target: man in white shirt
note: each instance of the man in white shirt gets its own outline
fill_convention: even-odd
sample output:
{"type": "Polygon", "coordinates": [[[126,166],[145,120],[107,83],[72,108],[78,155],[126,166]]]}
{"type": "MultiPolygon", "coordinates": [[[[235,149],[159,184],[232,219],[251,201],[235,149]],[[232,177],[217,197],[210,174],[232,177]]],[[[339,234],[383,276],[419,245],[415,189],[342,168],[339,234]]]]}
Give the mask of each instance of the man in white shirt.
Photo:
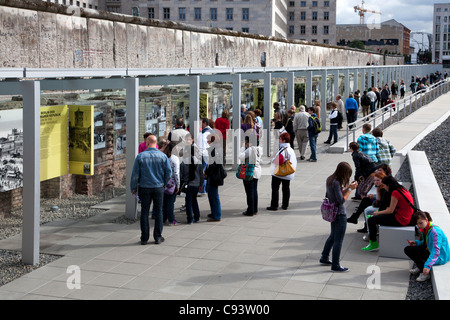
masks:
{"type": "MultiPolygon", "coordinates": [[[[200,134],[197,139],[197,144],[201,153],[202,157],[203,172],[206,168],[207,167],[209,155],[208,154],[208,146],[209,148],[208,139],[209,135],[212,133],[212,129],[209,125],[209,119],[207,118],[202,118],[202,122],[201,125],[202,129],[200,134]]],[[[203,186],[203,190],[198,194],[203,195],[207,193],[206,188],[206,180],[205,178],[203,186]]]]}
{"type": "Polygon", "coordinates": [[[338,118],[339,113],[337,110],[337,105],[335,102],[331,102],[330,105],[332,109],[330,115],[329,114],[330,124],[330,129],[328,139],[324,143],[328,144],[332,144],[331,143],[332,138],[334,138],[333,144],[337,143],[338,139],[337,126],[338,128],[339,116],[338,118]]]}
{"type": "Polygon", "coordinates": [[[341,95],[337,95],[336,97],[337,111],[342,115],[341,120],[338,124],[338,129],[342,129],[342,123],[344,118],[346,114],[345,105],[343,100],[342,99],[341,95]]]}
{"type": "Polygon", "coordinates": [[[370,113],[376,112],[374,111],[376,110],[377,96],[375,92],[374,93],[374,88],[369,88],[368,91],[367,96],[370,98],[371,102],[370,109],[370,113]]]}

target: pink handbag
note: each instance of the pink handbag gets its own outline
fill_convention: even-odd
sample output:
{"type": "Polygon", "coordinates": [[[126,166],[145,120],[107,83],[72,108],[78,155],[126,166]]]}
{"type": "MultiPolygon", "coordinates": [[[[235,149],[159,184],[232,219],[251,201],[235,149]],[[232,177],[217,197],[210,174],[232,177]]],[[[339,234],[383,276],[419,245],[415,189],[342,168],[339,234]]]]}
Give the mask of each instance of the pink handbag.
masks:
{"type": "Polygon", "coordinates": [[[328,199],[329,198],[325,198],[321,206],[321,211],[323,219],[329,222],[331,222],[335,221],[338,209],[338,208],[335,203],[330,203],[328,199]]]}

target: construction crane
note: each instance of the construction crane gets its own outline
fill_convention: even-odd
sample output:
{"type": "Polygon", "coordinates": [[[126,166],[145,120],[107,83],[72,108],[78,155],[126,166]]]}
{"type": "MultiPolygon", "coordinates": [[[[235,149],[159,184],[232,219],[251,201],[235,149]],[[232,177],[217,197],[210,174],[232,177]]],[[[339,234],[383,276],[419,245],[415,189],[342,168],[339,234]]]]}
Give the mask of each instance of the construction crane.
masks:
{"type": "Polygon", "coordinates": [[[369,10],[364,8],[364,0],[362,0],[361,8],[360,6],[354,6],[355,13],[359,11],[360,20],[360,24],[364,24],[365,23],[364,21],[365,13],[368,12],[378,14],[382,15],[381,14],[381,12],[373,11],[374,10],[369,10]]]}

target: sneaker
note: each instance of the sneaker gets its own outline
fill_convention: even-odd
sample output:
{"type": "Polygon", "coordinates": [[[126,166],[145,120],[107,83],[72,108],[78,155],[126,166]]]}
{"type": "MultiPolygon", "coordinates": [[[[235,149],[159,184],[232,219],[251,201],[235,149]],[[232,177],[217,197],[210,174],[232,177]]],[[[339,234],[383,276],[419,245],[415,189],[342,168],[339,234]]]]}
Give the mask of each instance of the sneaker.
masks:
{"type": "Polygon", "coordinates": [[[426,275],[422,274],[424,273],[419,273],[421,274],[417,277],[416,281],[421,282],[423,282],[429,280],[431,278],[430,274],[426,275]]]}
{"type": "Polygon", "coordinates": [[[162,237],[159,238],[155,240],[155,244],[160,244],[166,240],[162,237]]]}
{"type": "Polygon", "coordinates": [[[169,221],[168,226],[175,226],[180,225],[180,222],[179,222],[175,220],[172,222],[170,222],[169,221]]]}
{"type": "Polygon", "coordinates": [[[305,160],[305,158],[306,157],[302,156],[301,155],[300,160],[305,160]]]}
{"type": "Polygon", "coordinates": [[[207,222],[219,222],[222,220],[220,219],[209,218],[208,217],[207,222]]]}
{"type": "Polygon", "coordinates": [[[369,241],[369,245],[361,249],[364,251],[369,252],[379,251],[377,250],[379,250],[379,246],[378,242],[374,241],[369,241]]]}
{"type": "Polygon", "coordinates": [[[420,274],[420,269],[416,267],[409,270],[409,271],[412,275],[416,275],[420,274]]]}
{"type": "Polygon", "coordinates": [[[276,211],[279,209],[275,207],[268,207],[265,209],[272,211],[276,211]]]}

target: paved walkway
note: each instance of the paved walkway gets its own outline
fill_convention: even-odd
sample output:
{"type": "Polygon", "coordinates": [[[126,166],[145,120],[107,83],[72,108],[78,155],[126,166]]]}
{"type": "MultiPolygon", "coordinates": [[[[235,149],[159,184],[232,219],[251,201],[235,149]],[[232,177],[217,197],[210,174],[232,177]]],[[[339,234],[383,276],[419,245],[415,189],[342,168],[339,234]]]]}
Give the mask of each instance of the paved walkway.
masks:
{"type": "MultiPolygon", "coordinates": [[[[206,299],[219,300],[238,299],[242,300],[259,299],[371,299],[404,300],[407,293],[410,261],[378,257],[378,253],[366,253],[359,250],[367,244],[356,231],[363,223],[348,225],[341,256],[341,264],[351,270],[346,273],[331,273],[329,267],[320,266],[318,260],[329,231],[329,223],[322,220],[319,209],[325,190],[325,180],[334,170],[338,162],[346,161],[353,165],[350,153],[335,154],[319,153],[317,163],[299,162],[295,179],[291,185],[291,197],[289,209],[272,212],[265,210],[270,201],[270,176],[266,165],[259,185],[259,214],[250,218],[242,215],[245,208],[245,194],[242,182],[237,180],[231,172],[220,192],[223,220],[218,223],[205,222],[209,207],[207,197],[200,198],[201,215],[204,221],[191,225],[182,224],[174,227],[164,227],[163,234],[166,240],[162,245],[139,245],[139,223],[128,225],[110,223],[113,219],[124,214],[124,196],[97,205],[107,211],[84,221],[58,221],[41,226],[41,252],[59,254],[63,257],[16,280],[0,287],[0,299],[206,299]],[[79,266],[81,274],[81,289],[68,289],[67,282],[72,273],[67,273],[68,266],[79,266]],[[368,268],[375,265],[381,270],[381,286],[378,290],[369,288],[371,272],[368,268]]],[[[430,124],[435,123],[447,113],[444,101],[449,98],[449,93],[419,110],[412,116],[385,130],[385,138],[392,141],[398,150],[403,149],[430,124]]],[[[21,250],[21,235],[0,242],[0,248],[21,250]]],[[[176,204],[176,219],[185,222],[185,214],[178,211],[184,199],[178,198],[176,204]]],[[[353,212],[357,202],[347,200],[348,212],[353,212]]],[[[400,167],[400,158],[393,163],[394,172],[400,167]]],[[[328,133],[323,133],[319,138],[321,147],[328,133]]]]}

